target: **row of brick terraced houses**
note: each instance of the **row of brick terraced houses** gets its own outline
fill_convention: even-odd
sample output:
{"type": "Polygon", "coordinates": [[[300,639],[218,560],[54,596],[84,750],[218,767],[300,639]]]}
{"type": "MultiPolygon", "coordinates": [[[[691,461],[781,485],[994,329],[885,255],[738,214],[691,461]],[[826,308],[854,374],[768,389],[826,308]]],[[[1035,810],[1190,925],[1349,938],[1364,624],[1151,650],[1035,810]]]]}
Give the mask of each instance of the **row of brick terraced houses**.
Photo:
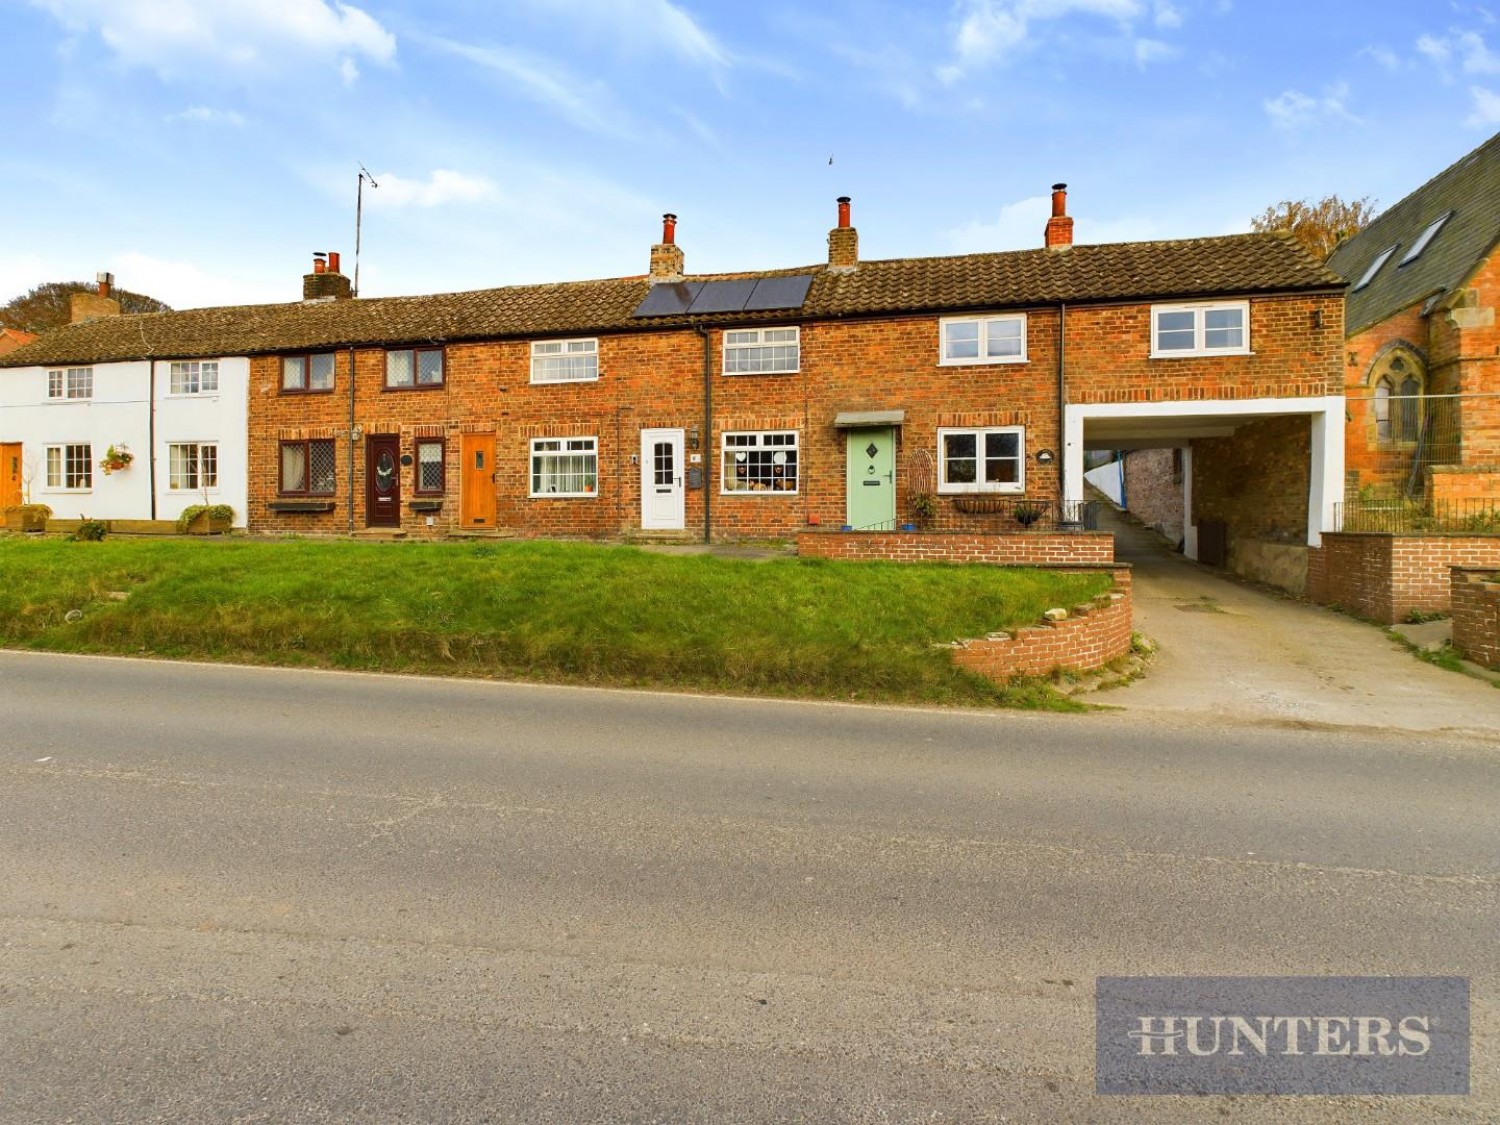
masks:
{"type": "Polygon", "coordinates": [[[7,504],[27,500],[95,518],[172,519],[187,503],[226,502],[251,532],[335,535],[380,528],[418,536],[507,531],[526,536],[787,537],[810,528],[868,530],[919,522],[943,529],[1015,531],[1018,506],[1054,509],[1083,497],[1085,449],[1185,448],[1182,488],[1193,527],[1263,525],[1267,511],[1311,545],[1328,526],[1343,483],[1343,282],[1283,233],[1110,245],[1074,245],[1063,185],[1056,186],[1041,249],[865,262],[843,198],[824,263],[803,268],[719,275],[689,275],[670,215],[643,276],[416,297],[365,299],[353,296],[334,256],[317,258],[300,302],[121,316],[93,297],[74,322],[0,358],[0,440],[7,504]],[[136,455],[129,468],[104,475],[99,460],[122,444],[136,455]]]}

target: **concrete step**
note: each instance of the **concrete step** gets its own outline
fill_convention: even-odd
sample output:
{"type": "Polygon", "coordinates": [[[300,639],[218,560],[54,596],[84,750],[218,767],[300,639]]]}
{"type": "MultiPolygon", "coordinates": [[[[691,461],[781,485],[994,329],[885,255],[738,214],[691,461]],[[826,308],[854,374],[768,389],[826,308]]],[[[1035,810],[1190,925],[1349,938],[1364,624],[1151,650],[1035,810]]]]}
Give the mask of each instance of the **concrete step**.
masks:
{"type": "Polygon", "coordinates": [[[407,539],[408,534],[405,530],[397,528],[366,528],[352,532],[351,537],[358,540],[377,541],[395,541],[407,539]]]}

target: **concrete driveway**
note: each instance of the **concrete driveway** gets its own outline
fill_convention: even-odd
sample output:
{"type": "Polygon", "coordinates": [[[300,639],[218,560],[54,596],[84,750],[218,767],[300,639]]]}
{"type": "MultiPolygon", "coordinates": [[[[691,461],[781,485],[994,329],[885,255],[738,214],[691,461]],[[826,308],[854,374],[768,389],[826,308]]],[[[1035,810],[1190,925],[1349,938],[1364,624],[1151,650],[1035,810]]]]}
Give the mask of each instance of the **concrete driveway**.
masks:
{"type": "Polygon", "coordinates": [[[1500,741],[1500,690],[1489,683],[1422,662],[1374,625],[1236,581],[1176,554],[1160,536],[1132,522],[1101,501],[1101,528],[1115,532],[1117,558],[1134,566],[1134,627],[1160,645],[1159,653],[1145,677],[1124,688],[1091,697],[1094,701],[1142,712],[1168,713],[1233,722],[1266,722],[1460,732],[1500,741]]]}

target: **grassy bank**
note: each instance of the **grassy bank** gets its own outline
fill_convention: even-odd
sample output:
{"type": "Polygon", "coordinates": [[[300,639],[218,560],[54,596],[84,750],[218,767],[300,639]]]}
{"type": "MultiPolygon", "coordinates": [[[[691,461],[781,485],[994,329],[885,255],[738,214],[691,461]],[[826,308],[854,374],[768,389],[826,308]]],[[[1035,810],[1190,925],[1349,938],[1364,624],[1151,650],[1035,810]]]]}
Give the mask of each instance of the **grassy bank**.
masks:
{"type": "Polygon", "coordinates": [[[1071,706],[1039,683],[998,687],[956,669],[937,643],[1030,622],[1050,606],[1070,606],[1107,587],[1107,577],[982,568],[835,563],[787,558],[761,562],[700,556],[672,556],[592,544],[528,542],[470,545],[285,541],[108,540],[98,544],[14,537],[0,539],[0,645],[55,651],[161,655],[193,659],[675,688],[802,697],[1019,706],[1071,706]]]}

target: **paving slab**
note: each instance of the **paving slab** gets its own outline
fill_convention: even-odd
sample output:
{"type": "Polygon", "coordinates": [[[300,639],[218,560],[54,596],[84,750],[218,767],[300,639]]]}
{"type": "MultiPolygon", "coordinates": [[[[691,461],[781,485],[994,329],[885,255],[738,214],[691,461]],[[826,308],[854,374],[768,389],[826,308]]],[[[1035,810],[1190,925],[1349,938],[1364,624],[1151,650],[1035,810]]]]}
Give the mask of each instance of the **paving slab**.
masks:
{"type": "Polygon", "coordinates": [[[1135,629],[1160,646],[1148,673],[1128,686],[1094,696],[1095,701],[1139,712],[1171,713],[1226,722],[1266,722],[1463,733],[1500,742],[1500,690],[1490,682],[1423,662],[1379,626],[1232,577],[1217,568],[1200,565],[1176,553],[1162,537],[1102,502],[1101,529],[1115,533],[1117,559],[1132,564],[1135,629]]]}

